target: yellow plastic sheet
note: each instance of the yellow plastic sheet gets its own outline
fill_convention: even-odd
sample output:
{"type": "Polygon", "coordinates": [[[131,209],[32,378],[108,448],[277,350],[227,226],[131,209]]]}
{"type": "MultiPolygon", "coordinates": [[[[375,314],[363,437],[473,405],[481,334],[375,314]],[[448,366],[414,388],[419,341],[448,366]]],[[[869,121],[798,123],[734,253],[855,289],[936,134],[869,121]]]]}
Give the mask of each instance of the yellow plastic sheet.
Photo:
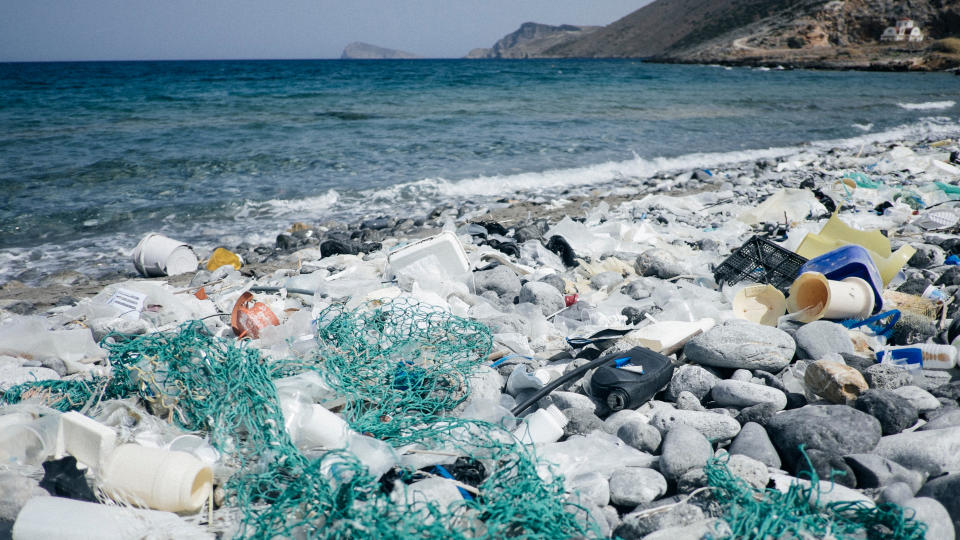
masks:
{"type": "Polygon", "coordinates": [[[209,271],[213,271],[222,266],[228,265],[238,270],[243,266],[242,259],[236,254],[224,248],[221,247],[214,250],[206,265],[206,269],[209,271]]]}

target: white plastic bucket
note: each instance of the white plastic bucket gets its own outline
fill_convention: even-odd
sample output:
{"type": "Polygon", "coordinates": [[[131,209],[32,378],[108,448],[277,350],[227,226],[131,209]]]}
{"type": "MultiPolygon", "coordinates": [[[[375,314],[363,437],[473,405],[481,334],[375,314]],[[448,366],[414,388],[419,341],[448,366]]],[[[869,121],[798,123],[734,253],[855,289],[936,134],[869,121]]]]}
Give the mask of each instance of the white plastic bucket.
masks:
{"type": "Polygon", "coordinates": [[[874,296],[872,287],[865,280],[855,277],[849,277],[840,281],[828,280],[823,274],[815,272],[807,272],[800,275],[791,286],[787,307],[791,314],[806,310],[797,320],[804,322],[810,322],[821,319],[864,319],[870,315],[874,306],[874,296]]]}
{"type": "Polygon", "coordinates": [[[158,233],[149,233],[141,240],[132,253],[132,262],[139,273],[147,277],[154,277],[169,276],[196,271],[200,261],[190,246],[185,243],[172,239],[158,233]]]}
{"type": "Polygon", "coordinates": [[[103,489],[111,498],[134,505],[174,512],[193,512],[199,510],[208,497],[212,486],[212,470],[209,466],[190,454],[130,444],[117,447],[106,459],[103,474],[103,489]]]}

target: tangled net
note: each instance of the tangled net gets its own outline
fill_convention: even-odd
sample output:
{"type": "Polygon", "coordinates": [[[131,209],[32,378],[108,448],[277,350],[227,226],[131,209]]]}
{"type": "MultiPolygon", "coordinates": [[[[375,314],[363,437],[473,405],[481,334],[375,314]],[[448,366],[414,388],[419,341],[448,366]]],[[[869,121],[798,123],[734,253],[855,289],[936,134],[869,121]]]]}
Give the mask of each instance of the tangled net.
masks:
{"type": "Polygon", "coordinates": [[[599,534],[582,520],[584,509],[567,501],[562,479],[541,480],[536,456],[500,425],[455,417],[452,411],[470,395],[470,378],[488,354],[493,340],[485,326],[406,300],[349,311],[342,306],[330,307],[317,318],[317,355],[273,361],[252,348],[211,336],[201,321],[186,322],[176,332],[104,338],[113,374],[88,381],[31,382],[11,389],[2,396],[9,404],[34,396],[61,410],[78,410],[98,400],[135,396],[147,403],[152,412],[186,430],[206,433],[227,464],[237,470],[224,484],[225,504],[237,510],[240,519],[231,532],[238,538],[306,537],[311,538],[564,538],[599,534]],[[356,432],[370,435],[397,448],[449,456],[469,465],[473,475],[451,475],[474,493],[443,508],[408,491],[405,485],[433,474],[428,471],[397,467],[378,480],[354,454],[343,449],[308,455],[296,448],[286,430],[274,379],[314,369],[347,402],[340,414],[356,432]]]}
{"type": "Polygon", "coordinates": [[[774,489],[758,490],[748,485],[744,480],[733,475],[722,460],[714,458],[708,462],[705,472],[710,486],[714,488],[713,499],[724,502],[725,510],[724,519],[730,527],[731,533],[723,538],[738,539],[796,538],[818,538],[886,540],[923,540],[927,526],[909,516],[904,508],[894,503],[885,503],[874,506],[862,501],[851,501],[822,503],[821,496],[823,492],[818,477],[801,445],[800,450],[809,467],[809,487],[795,481],[785,493],[774,489]]]}

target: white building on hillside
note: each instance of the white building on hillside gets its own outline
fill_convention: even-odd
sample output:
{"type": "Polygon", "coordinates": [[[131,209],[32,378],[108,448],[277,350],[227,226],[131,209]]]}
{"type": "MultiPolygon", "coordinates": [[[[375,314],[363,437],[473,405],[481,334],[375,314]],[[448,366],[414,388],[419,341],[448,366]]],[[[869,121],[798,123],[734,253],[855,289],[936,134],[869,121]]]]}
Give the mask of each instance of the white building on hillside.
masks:
{"type": "Polygon", "coordinates": [[[896,22],[895,26],[887,27],[881,35],[881,41],[893,41],[897,42],[901,41],[918,42],[923,41],[924,37],[922,32],[919,27],[915,26],[914,21],[908,18],[901,18],[896,22]]]}

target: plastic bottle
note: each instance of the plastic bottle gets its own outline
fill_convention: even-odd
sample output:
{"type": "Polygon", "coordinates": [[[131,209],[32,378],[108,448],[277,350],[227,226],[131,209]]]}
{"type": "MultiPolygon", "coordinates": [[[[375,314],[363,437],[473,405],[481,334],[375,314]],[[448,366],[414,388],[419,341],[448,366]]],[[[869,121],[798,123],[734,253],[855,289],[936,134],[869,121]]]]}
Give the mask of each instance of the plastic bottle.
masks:
{"type": "Polygon", "coordinates": [[[79,501],[61,497],[34,497],[27,502],[18,514],[12,530],[12,539],[17,540],[46,540],[58,538],[116,540],[127,540],[135,538],[175,538],[189,540],[214,538],[209,533],[169,512],[138,509],[79,501]]]}
{"type": "Polygon", "coordinates": [[[948,345],[928,343],[923,343],[918,345],[888,347],[884,350],[890,351],[912,349],[919,349],[922,356],[922,365],[923,369],[950,369],[956,366],[958,351],[953,345],[948,345]]]}
{"type": "Polygon", "coordinates": [[[174,512],[194,512],[200,509],[209,496],[212,485],[213,473],[210,467],[192,455],[182,452],[146,447],[134,444],[126,444],[116,448],[105,460],[103,470],[103,489],[110,497],[133,505],[174,512]]]}
{"type": "Polygon", "coordinates": [[[539,409],[525,418],[525,423],[514,431],[514,435],[525,444],[539,444],[555,442],[562,437],[564,429],[569,420],[565,416],[555,405],[551,405],[545,409],[539,409]]]}

